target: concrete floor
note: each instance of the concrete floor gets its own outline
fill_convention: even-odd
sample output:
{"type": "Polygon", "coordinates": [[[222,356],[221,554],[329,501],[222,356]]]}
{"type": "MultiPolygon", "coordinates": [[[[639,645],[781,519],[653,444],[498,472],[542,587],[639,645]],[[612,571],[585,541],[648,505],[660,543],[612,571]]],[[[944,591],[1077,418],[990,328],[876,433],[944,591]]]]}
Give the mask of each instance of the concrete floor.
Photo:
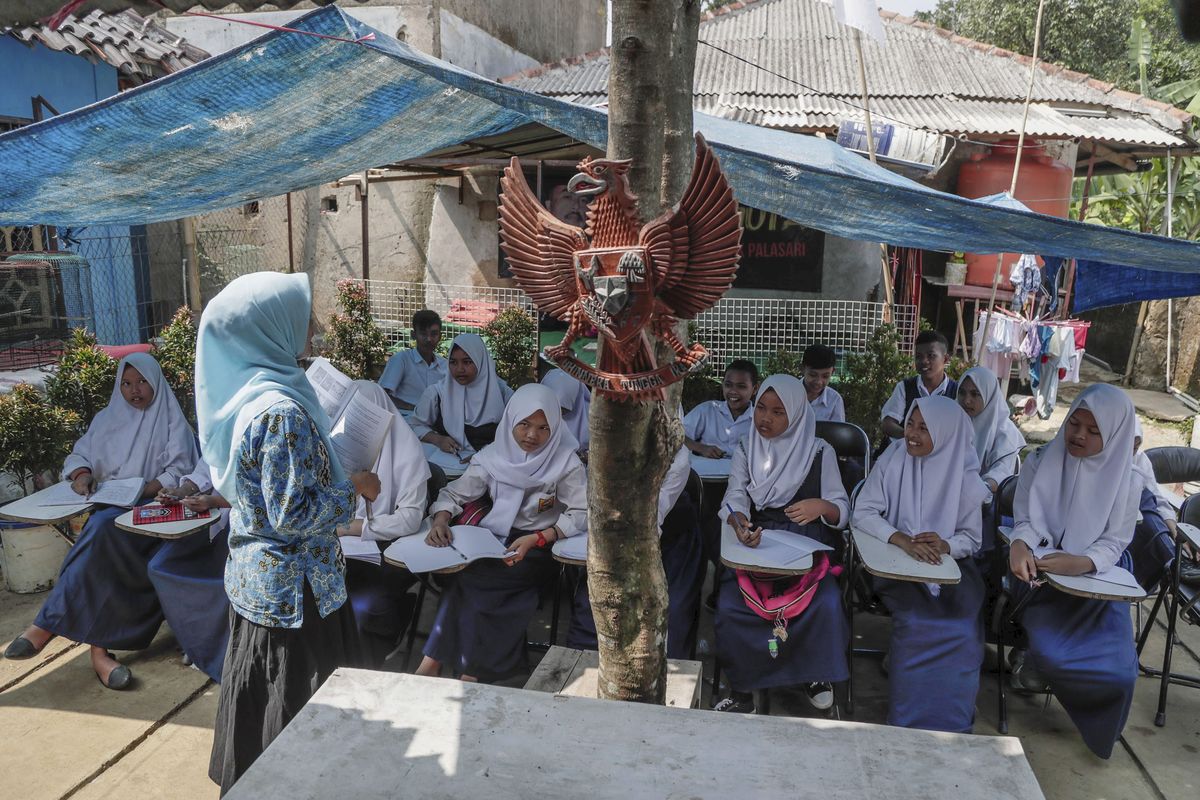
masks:
{"type": "MultiPolygon", "coordinates": [[[[0,782],[5,797],[33,800],[68,798],[216,798],[218,793],[206,774],[216,708],[216,686],[198,671],[184,666],[169,630],[164,629],[150,650],[118,655],[135,670],[136,688],[123,694],[104,689],[94,678],[85,647],[55,642],[37,659],[20,662],[0,660],[0,724],[5,744],[0,750],[0,782]]],[[[1193,800],[1200,795],[1200,691],[1172,686],[1165,729],[1153,725],[1159,683],[1142,676],[1123,740],[1107,763],[1092,756],[1082,744],[1059,704],[1041,698],[1010,696],[1010,731],[1020,739],[1048,800],[1193,800]]],[[[855,658],[856,720],[883,723],[886,714],[887,684],[876,659],[855,658]]],[[[0,591],[0,639],[6,642],[21,631],[35,613],[43,595],[22,596],[0,591]]],[[[975,734],[996,735],[997,704],[992,651],[982,677],[975,734]]],[[[821,717],[797,691],[781,690],[770,694],[770,713],[821,717]]],[[[1200,673],[1200,629],[1184,626],[1175,669],[1200,673]]],[[[860,646],[886,647],[888,623],[885,617],[859,616],[860,646]]],[[[1147,664],[1160,660],[1164,630],[1157,628],[1147,648],[1147,664]]],[[[549,637],[549,603],[530,630],[533,639],[549,637]]],[[[712,648],[712,616],[704,612],[701,623],[701,654],[712,648]]],[[[433,603],[428,603],[422,615],[424,630],[432,619],[433,603]]],[[[706,685],[701,707],[708,708],[712,690],[706,685]]],[[[712,658],[704,653],[706,675],[712,675],[712,658]]],[[[399,653],[389,661],[389,668],[400,669],[399,653]]]]}

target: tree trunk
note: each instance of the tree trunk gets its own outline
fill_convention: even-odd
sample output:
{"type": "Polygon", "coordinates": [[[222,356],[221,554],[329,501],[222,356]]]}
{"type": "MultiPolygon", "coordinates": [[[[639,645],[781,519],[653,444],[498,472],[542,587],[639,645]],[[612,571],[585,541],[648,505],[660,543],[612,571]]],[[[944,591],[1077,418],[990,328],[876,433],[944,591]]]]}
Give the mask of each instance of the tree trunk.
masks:
{"type": "MultiPolygon", "coordinates": [[[[657,523],[658,495],[669,464],[682,445],[682,431],[677,412],[682,384],[676,383],[663,402],[618,402],[596,395],[590,410],[588,584],[597,631],[600,663],[599,697],[662,704],[666,688],[666,640],[668,600],[657,523]]],[[[634,159],[629,176],[642,221],[653,219],[679,200],[690,176],[693,157],[692,124],[692,83],[699,18],[699,0],[613,0],[611,70],[609,80],[609,157],[634,159]]],[[[669,349],[659,348],[659,363],[669,356],[669,349]]]]}

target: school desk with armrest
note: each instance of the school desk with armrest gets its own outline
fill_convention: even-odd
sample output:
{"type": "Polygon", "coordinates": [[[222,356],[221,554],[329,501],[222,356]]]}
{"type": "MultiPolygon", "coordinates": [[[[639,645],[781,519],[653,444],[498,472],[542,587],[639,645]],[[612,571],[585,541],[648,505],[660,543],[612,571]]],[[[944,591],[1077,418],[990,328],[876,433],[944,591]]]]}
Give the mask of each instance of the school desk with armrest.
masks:
{"type": "Polygon", "coordinates": [[[0,507],[0,519],[18,522],[50,526],[72,545],[75,540],[69,525],[71,519],[91,510],[94,504],[88,502],[81,497],[79,504],[69,505],[43,505],[42,501],[54,487],[48,487],[0,507]]]}
{"type": "Polygon", "coordinates": [[[136,524],[133,519],[135,510],[131,509],[116,518],[114,524],[119,529],[148,537],[169,540],[181,539],[201,531],[205,531],[217,522],[221,518],[218,510],[210,510],[208,516],[168,522],[145,524],[136,524]]]}

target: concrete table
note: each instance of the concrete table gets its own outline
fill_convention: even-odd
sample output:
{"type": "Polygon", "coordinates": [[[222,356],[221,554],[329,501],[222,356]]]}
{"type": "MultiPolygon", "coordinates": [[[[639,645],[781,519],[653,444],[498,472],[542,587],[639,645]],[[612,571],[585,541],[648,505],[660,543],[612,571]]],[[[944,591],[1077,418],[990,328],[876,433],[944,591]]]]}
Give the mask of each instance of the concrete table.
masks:
{"type": "Polygon", "coordinates": [[[228,800],[355,798],[359,800],[410,798],[513,800],[560,800],[575,797],[621,800],[821,797],[830,800],[1036,800],[1044,798],[1017,738],[950,734],[826,720],[713,713],[584,698],[387,672],[338,669],[227,795],[228,800]]]}
{"type": "MultiPolygon", "coordinates": [[[[525,689],[595,699],[598,694],[599,664],[598,652],[594,650],[581,650],[554,645],[550,647],[524,686],[525,689]]],[[[679,659],[668,659],[668,669],[665,705],[670,708],[698,708],[701,694],[702,664],[698,661],[679,659]]]]}

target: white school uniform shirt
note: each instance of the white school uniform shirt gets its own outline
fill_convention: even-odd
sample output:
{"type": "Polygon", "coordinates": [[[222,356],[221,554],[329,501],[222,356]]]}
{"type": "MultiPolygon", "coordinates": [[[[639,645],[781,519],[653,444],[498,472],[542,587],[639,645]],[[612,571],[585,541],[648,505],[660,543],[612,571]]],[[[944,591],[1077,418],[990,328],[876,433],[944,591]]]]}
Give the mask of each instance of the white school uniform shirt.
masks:
{"type": "MultiPolygon", "coordinates": [[[[751,520],[751,501],[748,489],[749,478],[747,440],[743,440],[734,452],[728,484],[718,514],[721,525],[725,525],[730,508],[751,520]]],[[[838,518],[834,521],[820,520],[828,526],[837,529],[844,528],[849,518],[849,501],[842,483],[836,455],[831,447],[822,441],[817,444],[821,459],[821,481],[820,498],[832,503],[838,510],[838,518]]]]}
{"type": "Polygon", "coordinates": [[[688,438],[706,445],[716,446],[728,454],[735,450],[740,439],[749,433],[753,423],[753,409],[748,407],[735,421],[726,402],[713,400],[702,403],[693,408],[683,419],[685,434],[688,438]]]}
{"type": "MultiPolygon", "coordinates": [[[[541,530],[556,525],[565,538],[587,531],[587,480],[584,466],[580,462],[560,480],[526,490],[513,524],[513,528],[526,531],[541,530]]],[[[474,458],[463,474],[444,488],[430,509],[431,516],[440,511],[449,511],[452,517],[459,515],[465,505],[486,495],[493,496],[499,490],[498,481],[474,458]]],[[[507,531],[504,536],[496,535],[502,541],[507,539],[507,531]]]]}
{"type": "Polygon", "coordinates": [[[842,422],[846,421],[843,397],[832,387],[827,386],[818,397],[809,402],[817,421],[829,421],[842,422]]]}
{"type": "MultiPolygon", "coordinates": [[[[889,417],[902,424],[905,416],[905,397],[904,380],[897,382],[891,395],[882,408],[880,420],[889,417]]],[[[918,377],[917,383],[918,397],[939,396],[944,396],[949,389],[950,381],[949,375],[944,375],[943,382],[931,393],[925,387],[923,381],[918,377]]]]}
{"type": "Polygon", "coordinates": [[[683,445],[677,453],[670,467],[662,485],[659,495],[657,523],[661,534],[661,527],[665,518],[673,508],[685,489],[691,471],[689,453],[687,448],[683,445]]]}
{"type": "Polygon", "coordinates": [[[427,483],[431,473],[421,444],[405,420],[393,405],[386,392],[381,386],[367,381],[354,381],[360,392],[374,405],[391,413],[391,424],[373,470],[380,478],[380,492],[371,505],[371,514],[367,513],[367,501],[361,495],[356,502],[356,518],[363,520],[361,539],[365,541],[389,541],[416,533],[421,526],[427,502],[427,483]]]}
{"type": "Polygon", "coordinates": [[[413,406],[417,404],[426,388],[441,381],[447,374],[447,358],[435,355],[432,363],[426,363],[416,348],[410,348],[398,352],[390,357],[378,382],[392,398],[413,406]]]}

